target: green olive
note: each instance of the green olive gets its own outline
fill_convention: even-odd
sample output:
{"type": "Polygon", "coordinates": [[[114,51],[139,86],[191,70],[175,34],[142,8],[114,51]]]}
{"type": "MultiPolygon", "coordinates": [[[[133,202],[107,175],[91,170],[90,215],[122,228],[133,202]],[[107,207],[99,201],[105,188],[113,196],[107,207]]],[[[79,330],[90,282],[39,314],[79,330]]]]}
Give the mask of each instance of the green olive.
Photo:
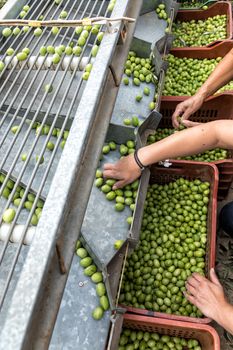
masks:
{"type": "Polygon", "coordinates": [[[81,45],[81,47],[85,45],[86,41],[85,37],[80,36],[77,42],[80,47],[81,45]]]}
{"type": "Polygon", "coordinates": [[[36,162],[39,162],[39,164],[43,164],[44,161],[44,156],[41,157],[41,158],[39,157],[39,155],[36,155],[36,162]],[[39,159],[40,158],[40,159],[39,159]]]}
{"type": "Polygon", "coordinates": [[[143,96],[141,95],[137,95],[135,99],[138,103],[139,102],[142,100],[143,96]]]}
{"type": "Polygon", "coordinates": [[[60,16],[59,14],[59,18],[63,19],[67,18],[68,14],[67,11],[63,11],[65,10],[61,11],[60,16]]]}
{"type": "Polygon", "coordinates": [[[23,33],[27,33],[29,30],[30,29],[29,26],[23,26],[22,29],[23,33]]]}
{"type": "Polygon", "coordinates": [[[61,58],[59,54],[55,53],[52,58],[52,62],[55,64],[58,64],[60,62],[61,58]]]}
{"type": "Polygon", "coordinates": [[[49,141],[47,144],[46,148],[47,146],[47,150],[48,148],[51,152],[53,150],[55,146],[53,142],[49,141]]]}
{"type": "Polygon", "coordinates": [[[84,80],[88,80],[90,73],[88,72],[84,72],[82,76],[83,81],[84,80]]]}
{"type": "Polygon", "coordinates": [[[45,92],[50,93],[53,91],[53,86],[50,84],[46,84],[44,88],[45,90],[45,92]]]}
{"type": "Polygon", "coordinates": [[[40,49],[40,51],[39,51],[41,56],[45,56],[47,52],[47,48],[44,46],[43,45],[40,49]]]}
{"type": "Polygon", "coordinates": [[[47,53],[52,54],[56,53],[55,52],[55,48],[51,45],[47,46],[47,53]]]}
{"type": "Polygon", "coordinates": [[[24,5],[23,7],[23,11],[28,12],[30,10],[30,6],[28,5],[24,5]]]}
{"type": "Polygon", "coordinates": [[[91,53],[92,57],[96,57],[99,49],[100,48],[96,45],[95,44],[92,48],[91,53]]]}
{"type": "Polygon", "coordinates": [[[80,46],[77,46],[73,47],[73,54],[76,56],[80,56],[82,52],[82,48],[80,46]]]}
{"type": "Polygon", "coordinates": [[[102,41],[104,34],[103,32],[99,32],[97,36],[97,41],[100,42],[102,41]]]}
{"type": "Polygon", "coordinates": [[[68,45],[65,49],[65,54],[68,55],[72,55],[73,51],[73,49],[69,46],[68,45]]]}
{"type": "Polygon", "coordinates": [[[40,28],[36,28],[34,31],[34,35],[37,36],[41,36],[42,32],[42,29],[40,28]]]}
{"type": "Polygon", "coordinates": [[[22,50],[23,53],[27,53],[25,54],[28,55],[30,54],[30,49],[26,47],[22,50]]]}
{"type": "Polygon", "coordinates": [[[57,35],[59,32],[59,28],[55,26],[53,28],[52,26],[51,32],[53,35],[57,35]]]}
{"type": "Polygon", "coordinates": [[[21,31],[19,27],[15,27],[13,30],[13,35],[17,36],[18,35],[19,35],[21,31]]]}
{"type": "Polygon", "coordinates": [[[27,14],[27,12],[25,11],[21,11],[19,15],[21,19],[24,18],[27,14]]]}
{"type": "Polygon", "coordinates": [[[4,28],[2,32],[2,34],[4,37],[8,37],[12,34],[12,30],[11,29],[7,27],[8,28],[4,28]]]}
{"type": "Polygon", "coordinates": [[[0,72],[2,72],[5,67],[5,66],[4,62],[0,60],[0,72]]]}
{"type": "Polygon", "coordinates": [[[27,59],[27,54],[25,52],[21,52],[16,55],[16,56],[18,60],[19,61],[23,61],[27,59]]]}
{"type": "Polygon", "coordinates": [[[27,157],[27,154],[25,153],[21,155],[21,159],[22,161],[26,161],[27,157]]]}
{"type": "Polygon", "coordinates": [[[8,48],[6,52],[6,53],[8,56],[12,56],[14,53],[14,49],[12,48],[8,48]]]}
{"type": "Polygon", "coordinates": [[[14,218],[16,213],[14,209],[10,208],[8,209],[6,209],[3,214],[2,218],[5,223],[9,223],[13,221],[14,218]]]}

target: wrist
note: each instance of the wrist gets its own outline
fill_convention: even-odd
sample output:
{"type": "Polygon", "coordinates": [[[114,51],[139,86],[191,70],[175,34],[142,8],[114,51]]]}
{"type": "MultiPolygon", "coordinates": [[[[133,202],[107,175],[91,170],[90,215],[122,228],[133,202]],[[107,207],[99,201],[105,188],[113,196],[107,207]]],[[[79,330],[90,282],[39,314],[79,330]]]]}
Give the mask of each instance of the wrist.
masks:
{"type": "Polygon", "coordinates": [[[145,151],[145,147],[141,148],[140,148],[137,153],[138,157],[140,161],[143,165],[145,167],[149,166],[150,164],[148,162],[147,156],[147,152],[145,151]]]}
{"type": "Polygon", "coordinates": [[[197,91],[196,96],[197,96],[201,99],[202,103],[204,102],[206,98],[210,96],[209,90],[210,91],[207,87],[203,86],[197,91]]]}
{"type": "Polygon", "coordinates": [[[216,311],[216,315],[214,315],[213,319],[224,328],[226,328],[226,321],[228,324],[228,316],[229,314],[231,319],[233,312],[233,306],[230,304],[225,300],[219,306],[219,307],[216,311]]]}
{"type": "Polygon", "coordinates": [[[134,153],[134,160],[138,167],[139,167],[140,171],[143,171],[145,169],[146,165],[142,162],[140,158],[142,158],[138,156],[139,150],[136,150],[134,153]]]}

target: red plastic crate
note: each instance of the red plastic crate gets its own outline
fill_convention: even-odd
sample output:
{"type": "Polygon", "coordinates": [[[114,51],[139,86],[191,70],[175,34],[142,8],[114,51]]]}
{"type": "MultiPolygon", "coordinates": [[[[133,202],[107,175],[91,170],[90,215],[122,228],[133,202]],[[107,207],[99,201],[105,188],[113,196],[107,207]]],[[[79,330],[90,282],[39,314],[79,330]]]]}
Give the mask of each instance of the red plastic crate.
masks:
{"type": "MultiPolygon", "coordinates": [[[[203,181],[208,181],[210,184],[210,198],[208,206],[207,235],[206,258],[206,275],[209,276],[209,270],[215,266],[216,235],[217,209],[218,174],[218,171],[216,166],[212,164],[202,162],[180,161],[174,161],[170,167],[166,168],[157,164],[152,165],[151,168],[150,182],[151,184],[155,183],[164,184],[175,180],[181,177],[186,178],[190,180],[199,179],[203,181]]],[[[142,315],[179,321],[188,322],[201,323],[206,324],[211,322],[211,319],[206,317],[201,318],[197,318],[186,316],[181,316],[160,312],[156,312],[144,309],[124,305],[120,305],[129,312],[142,315]]],[[[143,211],[144,203],[136,203],[136,206],[140,205],[143,211]]]]}
{"type": "MultiPolygon", "coordinates": [[[[197,112],[194,113],[190,118],[190,120],[203,123],[208,122],[215,120],[226,119],[233,119],[233,93],[226,93],[224,94],[218,95],[210,97],[197,112]]],[[[225,160],[221,160],[213,162],[218,168],[219,172],[219,180],[218,199],[220,200],[224,199],[227,195],[230,187],[233,180],[233,150],[228,150],[229,158],[225,160]]],[[[159,127],[164,128],[172,128],[172,121],[171,117],[176,108],[179,101],[175,101],[174,99],[170,98],[171,99],[162,100],[160,111],[163,116],[160,122],[159,127]]]]}
{"type": "Polygon", "coordinates": [[[160,334],[178,337],[195,339],[199,341],[203,350],[220,350],[220,340],[218,335],[215,329],[207,325],[205,325],[168,320],[135,315],[129,314],[125,314],[123,321],[123,327],[133,329],[140,330],[146,332],[155,332],[160,334]]]}
{"type": "MultiPolygon", "coordinates": [[[[227,17],[227,38],[224,40],[230,40],[232,37],[233,28],[232,25],[232,7],[231,2],[227,1],[223,2],[217,2],[212,5],[206,10],[201,10],[203,9],[198,10],[192,9],[194,10],[187,10],[183,9],[178,11],[175,22],[177,21],[177,20],[182,22],[194,20],[205,20],[209,18],[209,17],[213,17],[217,15],[226,15],[227,17]]],[[[200,49],[204,47],[209,47],[217,43],[225,41],[223,40],[217,40],[205,46],[197,47],[200,49]]],[[[185,50],[185,51],[190,49],[190,47],[182,47],[176,49],[181,50],[185,50]]]]}
{"type": "MultiPolygon", "coordinates": [[[[205,58],[210,59],[214,59],[220,57],[224,57],[233,47],[233,40],[226,40],[210,47],[204,47],[200,48],[196,47],[191,47],[186,50],[177,48],[170,50],[170,54],[174,55],[175,57],[182,58],[205,59],[205,58]]],[[[162,102],[168,102],[170,101],[181,102],[190,97],[186,95],[175,96],[171,96],[162,96],[161,99],[162,102]]],[[[233,94],[233,91],[226,91],[218,94],[213,97],[222,96],[233,94]]],[[[223,107],[226,113],[229,113],[228,108],[230,108],[232,114],[233,112],[233,106],[225,106],[225,108],[223,107]]],[[[212,101],[212,95],[208,100],[208,101],[212,101]]]]}

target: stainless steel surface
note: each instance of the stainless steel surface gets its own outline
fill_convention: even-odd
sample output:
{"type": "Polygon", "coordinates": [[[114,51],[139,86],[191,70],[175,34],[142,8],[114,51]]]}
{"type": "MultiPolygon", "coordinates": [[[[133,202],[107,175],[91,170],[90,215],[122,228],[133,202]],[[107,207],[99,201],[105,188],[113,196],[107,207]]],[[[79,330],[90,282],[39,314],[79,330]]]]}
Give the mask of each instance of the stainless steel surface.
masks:
{"type": "Polygon", "coordinates": [[[150,102],[152,102],[157,89],[153,83],[148,84],[144,82],[141,82],[139,87],[134,85],[130,81],[130,85],[126,86],[123,82],[121,83],[116,103],[114,109],[112,118],[111,122],[118,125],[122,125],[125,118],[132,118],[132,116],[138,116],[140,121],[144,121],[150,111],[149,106],[150,102]],[[143,88],[148,87],[151,91],[149,96],[143,95],[143,88]],[[142,100],[139,102],[136,101],[136,96],[141,94],[143,96],[142,100]],[[126,101],[126,95],[127,97],[127,104],[126,101]]]}
{"type": "MultiPolygon", "coordinates": [[[[32,246],[31,246],[16,288],[6,319],[4,329],[2,330],[0,348],[17,349],[27,349],[31,348],[42,349],[47,348],[66,281],[73,253],[75,242],[78,237],[93,179],[94,171],[101,145],[104,139],[117,91],[112,75],[107,66],[114,60],[113,52],[117,44],[123,25],[117,25],[115,33],[106,33],[102,42],[89,79],[80,101],[74,100],[74,104],[79,102],[74,111],[72,109],[73,105],[64,111],[65,118],[74,117],[67,142],[54,176],[32,246]],[[103,93],[113,98],[107,104],[103,93]],[[88,171],[88,178],[85,176],[88,171]]],[[[128,4],[123,1],[117,0],[112,16],[118,16],[136,14],[140,11],[141,1],[128,4]]],[[[126,38],[121,47],[121,55],[115,56],[124,62],[134,27],[134,25],[129,25],[126,38]]],[[[49,113],[47,106],[36,106],[35,112],[40,111],[45,113],[43,121],[52,112],[52,100],[49,104],[49,113]]],[[[55,116],[62,115],[62,108],[55,109],[55,116]]],[[[92,5],[96,3],[103,7],[106,2],[91,1],[92,5]]],[[[59,86],[54,92],[54,96],[58,97],[59,86]]],[[[29,79],[30,69],[25,73],[29,79]]],[[[64,83],[65,79],[60,77],[60,81],[64,83]]],[[[62,97],[65,101],[65,95],[62,91],[62,97]]],[[[10,109],[14,107],[11,100],[10,109]]],[[[23,105],[21,100],[18,107],[23,105]]],[[[26,100],[24,105],[28,108],[26,100]]],[[[54,73],[58,73],[59,67],[54,73]]],[[[43,78],[38,77],[41,82],[43,78]]],[[[73,87],[72,91],[77,91],[73,87]]],[[[43,149],[40,154],[42,157],[43,149]]]]}
{"type": "Polygon", "coordinates": [[[176,2],[177,1],[169,0],[160,1],[156,0],[150,0],[144,2],[142,9],[142,13],[138,20],[138,24],[135,33],[135,37],[133,41],[133,46],[135,49],[142,50],[142,54],[146,54],[147,55],[151,48],[151,44],[158,41],[163,37],[165,33],[165,29],[167,28],[167,21],[165,20],[159,19],[155,10],[160,3],[164,3],[166,6],[166,11],[169,16],[173,7],[175,10],[175,16],[179,6],[176,2]]]}
{"type": "MultiPolygon", "coordinates": [[[[94,184],[88,204],[87,209],[81,231],[83,236],[88,244],[92,247],[102,266],[106,266],[116,252],[114,248],[114,242],[121,239],[125,240],[127,237],[129,226],[126,220],[132,213],[129,207],[125,207],[124,212],[117,212],[114,208],[115,202],[108,201],[105,197],[105,194],[97,188],[94,184]]],[[[117,151],[111,151],[108,155],[104,156],[104,160],[101,163],[101,169],[104,163],[114,162],[120,158],[119,149],[119,143],[117,151]]]]}
{"type": "Polygon", "coordinates": [[[73,259],[62,303],[61,304],[58,318],[49,347],[50,350],[80,349],[84,350],[93,349],[93,345],[95,350],[103,350],[107,337],[110,324],[110,311],[105,312],[104,317],[101,321],[97,321],[92,318],[92,311],[100,304],[95,289],[95,285],[91,280],[91,279],[83,274],[83,270],[79,265],[80,258],[75,255],[73,259]]]}
{"type": "MultiPolygon", "coordinates": [[[[111,307],[116,308],[116,296],[119,282],[119,278],[123,261],[123,257],[125,254],[125,246],[119,251],[115,251],[114,244],[117,239],[118,240],[128,241],[128,237],[130,239],[131,247],[133,241],[136,245],[134,233],[126,221],[127,217],[132,216],[132,212],[129,207],[126,206],[123,212],[117,212],[114,207],[116,202],[107,200],[104,193],[98,188],[94,184],[91,193],[88,204],[81,231],[87,248],[95,262],[103,273],[105,277],[111,307]]],[[[101,160],[99,168],[102,169],[104,163],[117,161],[120,157],[119,148],[120,144],[126,143],[129,140],[134,140],[135,136],[132,128],[111,124],[110,125],[106,138],[106,142],[114,141],[117,145],[117,149],[104,156],[103,160],[101,160]]],[[[139,233],[135,234],[138,238],[139,233]]]]}

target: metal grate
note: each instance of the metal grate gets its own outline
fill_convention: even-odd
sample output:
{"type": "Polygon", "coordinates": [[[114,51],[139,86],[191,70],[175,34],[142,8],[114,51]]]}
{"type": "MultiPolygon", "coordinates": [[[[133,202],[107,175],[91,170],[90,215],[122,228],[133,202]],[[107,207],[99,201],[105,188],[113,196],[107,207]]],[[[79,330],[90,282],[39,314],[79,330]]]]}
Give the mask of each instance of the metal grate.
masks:
{"type": "MultiPolygon", "coordinates": [[[[87,83],[82,80],[77,61],[86,64],[91,57],[90,50],[95,41],[95,35],[90,35],[81,55],[75,58],[75,64],[67,63],[66,56],[59,64],[48,66],[49,61],[45,56],[46,64],[31,64],[37,55],[40,45],[60,44],[78,40],[71,29],[62,29],[57,36],[52,36],[49,29],[43,29],[43,35],[35,40],[32,34],[33,29],[22,36],[6,40],[5,47],[0,53],[1,59],[6,65],[0,77],[2,81],[2,104],[0,108],[4,121],[1,128],[0,141],[3,145],[7,142],[3,157],[9,149],[12,159],[7,168],[7,158],[0,171],[15,181],[23,188],[22,201],[30,193],[35,194],[34,206],[21,224],[21,214],[10,224],[11,234],[18,223],[23,227],[23,233],[27,239],[31,217],[36,205],[36,199],[41,206],[42,200],[46,199],[41,217],[35,232],[30,249],[22,243],[24,239],[22,234],[19,244],[11,243],[8,236],[3,244],[7,246],[0,269],[0,271],[6,272],[3,286],[5,299],[0,314],[1,338],[0,349],[42,349],[48,346],[70,268],[76,241],[79,235],[93,181],[94,175],[112,112],[123,70],[123,66],[128,52],[136,23],[128,24],[120,20],[110,28],[103,26],[104,36],[87,83]],[[12,46],[19,51],[26,46],[30,48],[28,60],[19,63],[4,57],[4,50],[12,46]],[[65,131],[71,129],[63,153],[59,145],[65,131]],[[54,87],[52,94],[48,94],[38,88],[51,83],[54,87]],[[45,148],[50,137],[55,143],[54,150],[49,153],[45,148]],[[17,123],[19,125],[16,134],[11,133],[10,128],[17,123]],[[27,147],[27,157],[23,163],[20,157],[27,147]],[[12,247],[18,251],[18,258],[14,251],[11,255],[6,251],[12,247]],[[55,140],[53,134],[54,128],[59,128],[59,135],[55,140]],[[40,126],[35,136],[34,122],[40,122],[40,126]],[[7,258],[10,272],[5,269],[4,262],[7,258]],[[46,133],[40,136],[42,126],[46,126],[46,133]],[[43,155],[45,159],[44,164],[38,163],[43,155]],[[40,158],[35,162],[36,153],[40,158]]],[[[28,17],[39,18],[42,12],[45,18],[57,18],[61,10],[67,10],[69,20],[76,14],[78,18],[102,15],[110,15],[107,11],[108,1],[83,0],[79,1],[63,1],[56,7],[53,0],[39,2],[30,1],[31,8],[28,17]]],[[[133,17],[137,19],[143,0],[117,0],[111,18],[133,17]]],[[[8,0],[6,16],[14,17],[19,8],[25,4],[25,0],[8,0]]],[[[23,206],[17,208],[17,213],[23,213],[23,206]]]]}
{"type": "MultiPolygon", "coordinates": [[[[9,207],[15,208],[16,214],[11,224],[3,225],[4,229],[0,235],[1,242],[0,253],[0,269],[5,267],[6,262],[8,273],[1,281],[0,292],[0,308],[1,308],[7,293],[23,244],[30,241],[36,230],[30,228],[33,217],[37,222],[35,211],[38,205],[42,207],[47,195],[62,152],[61,144],[65,133],[66,137],[70,128],[85,85],[79,66],[84,57],[86,63],[91,62],[91,46],[97,43],[96,37],[90,33],[79,57],[69,56],[69,60],[63,55],[59,64],[44,65],[48,60],[49,55],[42,56],[40,65],[33,64],[29,65],[30,60],[38,61],[40,55],[39,50],[41,46],[54,46],[76,44],[78,40],[73,28],[62,28],[57,35],[53,35],[50,28],[44,28],[41,36],[37,39],[33,34],[34,28],[30,28],[28,32],[17,37],[11,36],[6,40],[2,37],[0,42],[2,59],[6,64],[0,77],[2,82],[0,90],[1,101],[0,106],[0,172],[5,174],[0,189],[0,196],[4,195],[4,190],[10,179],[15,179],[8,198],[0,202],[0,224],[2,224],[2,214],[9,207]],[[14,62],[16,54],[26,47],[30,49],[28,59],[20,64],[14,62]],[[6,254],[8,246],[14,244],[10,241],[17,242],[17,246],[11,259],[10,264],[6,254]],[[29,212],[24,207],[30,193],[35,195],[29,212]],[[12,201],[17,197],[19,190],[23,193],[18,207],[12,205],[12,201]],[[15,50],[15,54],[7,59],[5,52],[10,46],[15,50]],[[52,93],[47,92],[44,88],[46,84],[53,86],[52,93]],[[52,141],[54,145],[53,151],[49,151],[46,144],[52,141]],[[27,151],[26,161],[22,161],[21,156],[27,151]],[[17,124],[17,130],[15,134],[10,130],[17,124]],[[40,121],[40,125],[35,131],[34,126],[40,121]],[[75,58],[75,66],[71,65],[75,58]]],[[[56,6],[53,1],[32,1],[28,3],[30,9],[26,18],[36,19],[43,15],[44,19],[57,19],[62,9],[68,12],[68,19],[80,19],[90,16],[105,16],[109,14],[107,10],[108,2],[104,1],[83,0],[79,2],[70,0],[56,6]]]]}

